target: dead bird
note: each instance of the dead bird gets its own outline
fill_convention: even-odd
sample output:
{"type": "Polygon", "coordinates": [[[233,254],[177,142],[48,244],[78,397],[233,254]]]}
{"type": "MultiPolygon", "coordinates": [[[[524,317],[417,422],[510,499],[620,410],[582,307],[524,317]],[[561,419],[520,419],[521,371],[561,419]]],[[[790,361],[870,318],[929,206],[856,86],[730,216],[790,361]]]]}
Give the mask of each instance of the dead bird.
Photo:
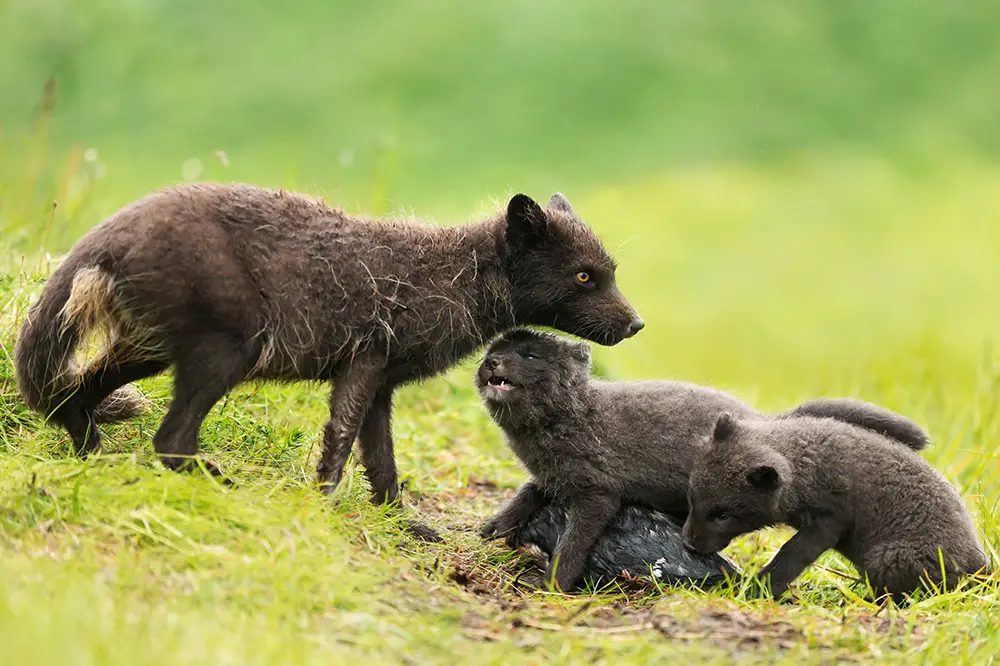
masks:
{"type": "MultiPolygon", "coordinates": [[[[688,585],[698,587],[710,587],[738,577],[741,571],[732,561],[718,553],[704,554],[693,553],[684,547],[681,535],[682,521],[665,513],[637,505],[625,505],[601,534],[587,555],[580,578],[581,583],[589,582],[596,587],[612,582],[626,574],[631,577],[651,579],[670,585],[688,585]]],[[[566,507],[550,502],[531,516],[526,523],[508,534],[506,544],[512,548],[525,550],[535,555],[547,570],[560,539],[566,530],[568,519],[566,507]]]]}

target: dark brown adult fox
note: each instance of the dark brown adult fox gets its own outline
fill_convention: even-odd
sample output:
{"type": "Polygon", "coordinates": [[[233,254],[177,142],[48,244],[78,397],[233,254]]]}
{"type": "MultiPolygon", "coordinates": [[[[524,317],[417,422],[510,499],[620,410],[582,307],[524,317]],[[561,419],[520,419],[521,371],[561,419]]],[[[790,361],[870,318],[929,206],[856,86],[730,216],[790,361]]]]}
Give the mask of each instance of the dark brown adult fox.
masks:
{"type": "MultiPolygon", "coordinates": [[[[375,502],[396,501],[399,488],[390,423],[392,393],[398,386],[443,372],[505,330],[519,324],[547,325],[610,347],[637,333],[645,325],[615,283],[616,264],[591,229],[579,219],[564,196],[555,193],[544,209],[524,193],[511,197],[506,210],[486,219],[454,227],[437,227],[403,219],[384,220],[355,217],[303,195],[242,184],[193,184],[161,190],[128,205],[89,231],[56,268],[27,316],[15,349],[17,383],[27,404],[67,430],[80,454],[97,450],[101,444],[95,421],[113,419],[107,400],[125,395],[129,383],[174,367],[174,398],[152,442],[165,466],[186,469],[197,454],[199,427],[214,403],[245,380],[330,380],[333,386],[318,479],[326,493],[336,487],[356,437],[375,502]],[[106,332],[106,344],[96,360],[80,372],[71,361],[83,335],[101,326],[106,332]]],[[[425,539],[439,539],[428,527],[414,523],[410,528],[425,539]]]]}

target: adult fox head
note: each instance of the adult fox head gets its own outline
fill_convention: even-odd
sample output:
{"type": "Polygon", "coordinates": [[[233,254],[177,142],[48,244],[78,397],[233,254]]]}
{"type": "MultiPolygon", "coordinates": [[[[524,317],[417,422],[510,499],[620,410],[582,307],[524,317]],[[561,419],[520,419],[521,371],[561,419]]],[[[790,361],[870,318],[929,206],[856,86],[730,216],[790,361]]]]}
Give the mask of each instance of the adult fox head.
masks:
{"type": "Polygon", "coordinates": [[[608,346],[614,345],[639,332],[645,324],[619,288],[615,280],[616,264],[590,227],[577,217],[566,198],[558,193],[552,196],[544,209],[528,196],[518,193],[509,202],[506,214],[505,250],[506,268],[512,288],[512,298],[516,316],[520,323],[547,326],[608,346]]]}

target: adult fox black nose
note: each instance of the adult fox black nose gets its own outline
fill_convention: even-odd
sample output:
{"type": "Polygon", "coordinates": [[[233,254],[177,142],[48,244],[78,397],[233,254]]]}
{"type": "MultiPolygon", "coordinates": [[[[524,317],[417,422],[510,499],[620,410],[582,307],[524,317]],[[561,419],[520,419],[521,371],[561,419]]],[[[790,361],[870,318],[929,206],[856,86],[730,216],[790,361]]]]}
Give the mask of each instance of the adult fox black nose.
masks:
{"type": "Polygon", "coordinates": [[[640,317],[636,316],[632,321],[629,326],[629,331],[630,335],[635,335],[645,327],[645,323],[640,317]]]}

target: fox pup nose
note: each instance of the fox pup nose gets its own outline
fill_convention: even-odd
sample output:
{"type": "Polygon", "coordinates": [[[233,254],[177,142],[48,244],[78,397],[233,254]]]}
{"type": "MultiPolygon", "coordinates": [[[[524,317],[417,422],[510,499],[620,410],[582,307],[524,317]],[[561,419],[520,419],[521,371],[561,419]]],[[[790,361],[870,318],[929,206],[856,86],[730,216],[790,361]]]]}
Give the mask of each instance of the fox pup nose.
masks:
{"type": "Polygon", "coordinates": [[[645,327],[645,323],[640,317],[636,316],[629,325],[629,331],[630,335],[635,335],[645,327]]]}
{"type": "Polygon", "coordinates": [[[485,365],[489,370],[494,370],[500,366],[500,361],[495,357],[486,357],[485,365]]]}

